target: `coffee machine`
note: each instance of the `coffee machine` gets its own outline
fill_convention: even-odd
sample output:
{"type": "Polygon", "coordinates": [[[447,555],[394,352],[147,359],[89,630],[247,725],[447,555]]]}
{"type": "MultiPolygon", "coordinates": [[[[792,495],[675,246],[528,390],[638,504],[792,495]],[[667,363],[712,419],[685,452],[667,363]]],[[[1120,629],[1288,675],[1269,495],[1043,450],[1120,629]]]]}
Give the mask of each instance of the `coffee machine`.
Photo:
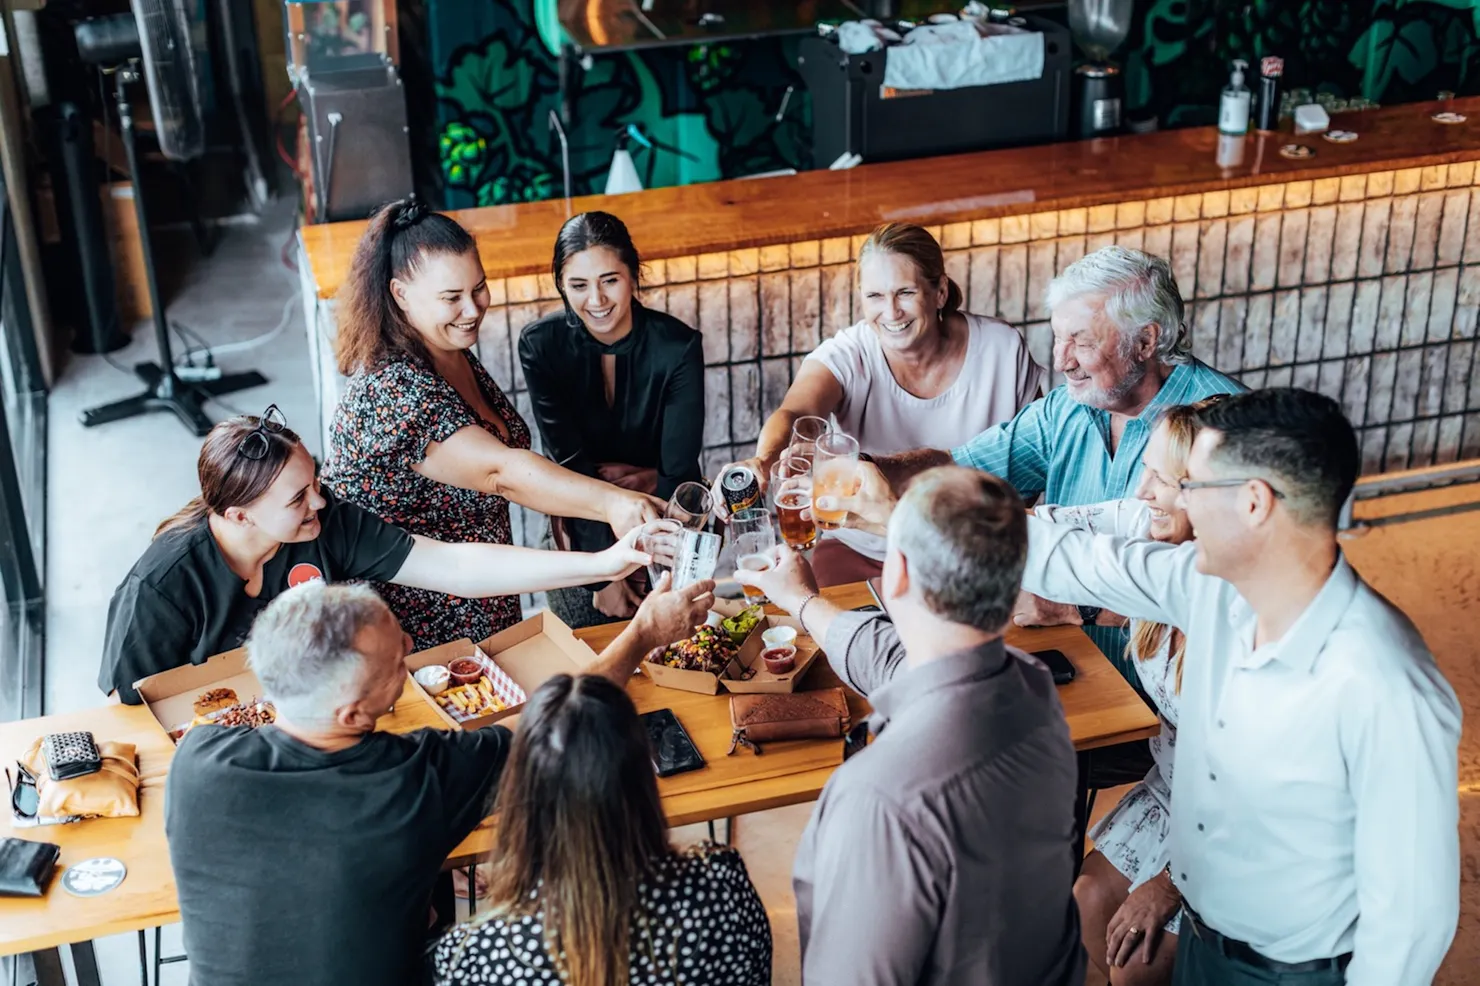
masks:
{"type": "Polygon", "coordinates": [[[1129,33],[1134,0],[1069,0],[1068,9],[1071,36],[1086,59],[1075,68],[1073,121],[1079,137],[1085,139],[1116,133],[1121,129],[1124,89],[1121,67],[1111,61],[1111,55],[1129,33]]]}

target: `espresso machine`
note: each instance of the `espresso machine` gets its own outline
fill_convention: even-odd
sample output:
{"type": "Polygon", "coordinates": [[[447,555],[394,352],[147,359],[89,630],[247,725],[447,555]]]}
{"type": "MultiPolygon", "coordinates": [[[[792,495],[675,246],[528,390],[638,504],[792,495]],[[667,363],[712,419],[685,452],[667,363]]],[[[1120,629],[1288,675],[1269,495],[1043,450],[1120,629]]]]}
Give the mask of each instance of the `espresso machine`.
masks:
{"type": "Polygon", "coordinates": [[[1086,59],[1074,69],[1074,98],[1073,119],[1079,138],[1086,139],[1120,132],[1122,126],[1124,85],[1121,67],[1111,60],[1111,55],[1125,39],[1131,27],[1133,0],[1068,0],[1070,35],[1086,59]]]}

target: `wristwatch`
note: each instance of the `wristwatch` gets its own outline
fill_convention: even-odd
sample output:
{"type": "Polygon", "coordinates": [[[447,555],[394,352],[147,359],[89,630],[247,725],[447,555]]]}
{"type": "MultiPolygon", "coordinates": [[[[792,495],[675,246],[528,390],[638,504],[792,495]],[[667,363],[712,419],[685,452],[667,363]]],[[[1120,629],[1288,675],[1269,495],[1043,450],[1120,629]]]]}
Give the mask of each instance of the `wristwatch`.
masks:
{"type": "Polygon", "coordinates": [[[1097,606],[1079,605],[1077,607],[1083,626],[1090,626],[1095,625],[1099,616],[1102,611],[1102,607],[1097,606]]]}

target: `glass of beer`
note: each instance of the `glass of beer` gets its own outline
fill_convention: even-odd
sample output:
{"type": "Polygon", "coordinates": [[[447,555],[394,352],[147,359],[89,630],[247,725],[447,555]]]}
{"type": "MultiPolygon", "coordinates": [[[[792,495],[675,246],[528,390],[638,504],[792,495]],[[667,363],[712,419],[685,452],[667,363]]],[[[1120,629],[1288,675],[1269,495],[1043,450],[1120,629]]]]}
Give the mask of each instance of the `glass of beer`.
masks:
{"type": "Polygon", "coordinates": [[[796,551],[810,550],[815,544],[817,537],[816,525],[810,514],[812,503],[812,465],[809,460],[798,457],[787,457],[772,468],[771,487],[778,525],[783,540],[796,551]]]}
{"type": "Polygon", "coordinates": [[[856,439],[842,432],[830,432],[818,438],[813,463],[813,497],[812,514],[819,530],[837,530],[843,526],[848,511],[835,501],[856,495],[861,483],[857,467],[860,446],[856,439]],[[829,501],[829,509],[823,509],[824,498],[829,501]]]}
{"type": "MultiPolygon", "coordinates": [[[[739,570],[766,571],[773,565],[772,552],[776,543],[775,531],[769,512],[763,508],[748,508],[734,514],[731,523],[731,532],[735,542],[736,564],[739,570]]],[[[764,592],[744,584],[743,589],[747,605],[766,602],[764,592]]]]}

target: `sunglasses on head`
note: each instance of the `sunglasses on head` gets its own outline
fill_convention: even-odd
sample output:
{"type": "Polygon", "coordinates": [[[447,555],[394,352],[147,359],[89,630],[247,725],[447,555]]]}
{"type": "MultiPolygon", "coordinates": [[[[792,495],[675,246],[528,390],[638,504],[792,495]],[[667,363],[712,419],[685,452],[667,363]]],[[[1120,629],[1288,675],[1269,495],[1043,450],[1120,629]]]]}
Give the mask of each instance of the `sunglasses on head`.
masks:
{"type": "Polygon", "coordinates": [[[259,461],[268,455],[271,445],[270,435],[281,433],[286,427],[286,419],[276,404],[270,404],[259,418],[259,424],[243,439],[238,447],[239,454],[252,461],[259,461]]]}

